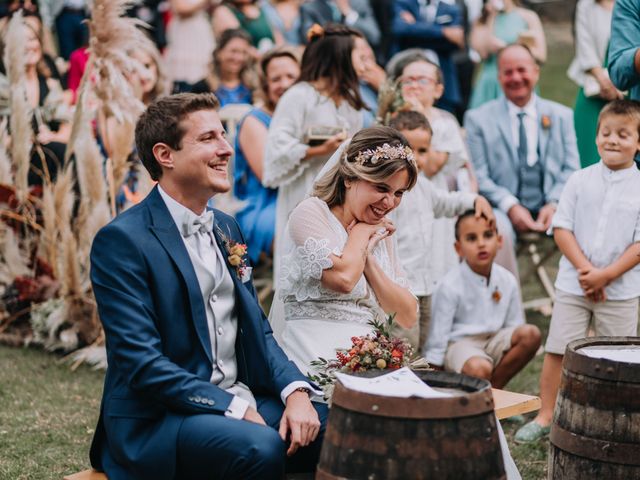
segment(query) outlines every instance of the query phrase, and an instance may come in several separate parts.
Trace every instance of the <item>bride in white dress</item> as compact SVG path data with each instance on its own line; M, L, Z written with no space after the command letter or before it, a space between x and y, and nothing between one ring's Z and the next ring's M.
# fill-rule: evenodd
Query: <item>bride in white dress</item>
M417 167L404 137L395 130L387 127L371 127L357 132L351 141L336 152L318 176L310 197L303 201L293 210L285 229L284 252L275 301L284 303L284 328L279 344L303 373L316 373L309 363L319 357L334 358L337 348L351 347L351 337L371 333L370 319L384 319L386 314L393 313L400 329L411 329L417 322L417 300L410 292L397 255L393 235L396 226L385 217L400 204L403 193L414 186L417 178ZM522 480L510 454L507 442L499 422L497 423L507 480Z
M351 337L370 333L372 329L368 322L374 319L383 320L387 314L394 313L398 326L409 329L415 325L417 317L417 301L410 292L396 254L393 237L396 228L386 216L399 205L404 192L415 185L417 170L411 151L403 137L396 130L386 127L373 127L359 131L347 146L334 156L334 162L314 185L312 196L299 204L292 212L285 230L284 249L276 293L284 304L285 325L280 344L288 355L303 372L313 372L309 362L319 357L334 358L337 349L351 346Z

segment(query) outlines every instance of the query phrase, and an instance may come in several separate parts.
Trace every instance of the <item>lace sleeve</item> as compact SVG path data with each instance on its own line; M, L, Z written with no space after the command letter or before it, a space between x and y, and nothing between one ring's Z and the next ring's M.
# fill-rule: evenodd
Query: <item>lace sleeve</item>
M306 106L310 99L305 95L301 95L306 92L297 85L288 90L279 101L270 124L265 151L263 184L267 187L276 188L291 182L300 176L309 163L302 161L306 154L309 145L302 143L306 112Z
M281 272L278 281L278 287L283 298L293 294L298 302L311 298L318 298L322 295L321 288L321 279L323 271L333 266L332 255L340 256L346 239L346 231L343 239L336 224L330 217L331 213L323 202L313 196L300 203L292 212L285 230L284 253L281 264Z

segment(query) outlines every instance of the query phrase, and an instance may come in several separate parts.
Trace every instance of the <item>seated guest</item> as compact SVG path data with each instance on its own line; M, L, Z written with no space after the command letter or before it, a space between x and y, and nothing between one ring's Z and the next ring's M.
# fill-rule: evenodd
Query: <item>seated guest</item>
M271 256L273 251L277 190L265 187L261 185L264 163L264 153L268 131L272 116L279 99L290 86L294 84L300 73L298 61L292 51L284 48L277 48L265 54L261 60L262 80L261 84L264 97L264 105L249 112L239 125L236 140L236 153L234 165L234 194L238 199L246 201L247 205L235 215L244 234L248 248L248 253L253 264L257 264L262 255Z
M24 61L25 71L25 85L29 106L33 109L32 124L34 136L34 145L31 154L31 165L28 177L28 185L40 185L47 180L55 180L58 171L63 167L65 150L71 131L71 113L68 103L70 96L65 96L59 81L55 78L55 74L49 67L43 54L41 23L37 17L25 17L23 24L26 40ZM2 112L8 116L12 112Z
M638 328L638 300L640 293L640 198L638 194L640 175L634 164L634 158L640 150L640 105L637 101L617 100L606 105L599 115L596 142L602 161L574 173L566 184L553 220L554 238L562 254L556 284L556 294L540 380L541 409L535 419L516 432L515 440L521 444L538 440L549 432L561 379L562 363L567 344L589 335L589 330L593 328L596 336L635 336Z
M301 35L306 41L306 33L315 23L324 26L329 23L340 23L357 30L362 33L367 40L369 44L375 48L380 42L380 33L379 28L368 0L311 0L302 4L300 8L301 26Z
M437 254L432 246L435 242L435 234L434 227L435 219L443 217L453 217L475 208L477 216L483 215L494 223L493 212L487 200L475 194L463 192L451 192L438 188L421 172L415 188L405 193L403 200L392 216L398 227L397 237L399 257L409 280L410 289L418 299L420 309L419 316L417 351L424 345L429 331L431 307L431 295L436 279L433 266ZM428 160L432 136L432 129L426 117L421 113L414 111L400 111L394 116L389 125L404 135L412 148L419 170L423 169Z
M256 298L247 259L239 245L245 242L235 220L222 212L205 208L210 197L230 190L226 169L233 150L226 140L217 112L218 102L212 94L181 94L162 98L152 103L136 124L136 145L143 164L158 185L141 203L119 215L95 236L91 254L91 280L106 338L108 364L100 416L90 452L92 466L112 479L158 480L211 478L281 480L287 471L313 472L317 463L327 410L325 405L310 402L308 380L286 357L275 340Z
M243 29L231 29L223 33L213 54L212 70L207 78L195 84L192 89L192 93L214 92L223 107L228 104L251 104L256 81L250 49L251 47L249 35Z
M514 242L516 232L546 232L549 228L562 190L570 174L579 167L576 139L571 109L557 103L538 97L534 92L539 76L539 68L529 49L521 45L509 45L498 53L498 78L505 96L486 103L476 109L468 110L465 117L466 138L471 158L476 170L480 194L486 197L496 209L498 228Z
M537 327L525 324L517 282L514 276L500 265L494 264L494 259L502 240L495 227L486 218L478 217L473 210L460 216L456 224L456 249L463 261L445 276L434 292L433 301L433 317L430 334L425 347L427 361L435 367L489 380L494 388L501 388L532 359L540 344L540 333Z
M392 27L394 39L394 52L411 48L428 49L435 53L443 76L444 92L439 102L440 107L453 113L462 101L456 68L452 57L455 52L464 47L464 32L461 13L457 6L444 1L434 2L426 6L424 1L416 0L396 0L394 4Z

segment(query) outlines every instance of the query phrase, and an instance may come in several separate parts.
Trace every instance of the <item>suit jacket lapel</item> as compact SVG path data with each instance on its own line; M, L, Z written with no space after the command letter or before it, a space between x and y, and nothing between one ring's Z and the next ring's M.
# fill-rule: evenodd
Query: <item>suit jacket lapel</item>
M507 100L503 98L500 104L500 111L498 115L497 124L509 153L512 164L516 171L519 171L519 163L518 156L512 132L511 121L507 104Z
M546 156L549 143L550 129L550 125L542 121L545 116L551 121L551 115L546 107L546 103L538 98L536 102L536 106L538 114L538 142L539 160L544 166L546 163Z
M204 303L196 274L180 233L156 187L149 196L147 204L154 222L150 227L151 231L158 239L174 262L184 279L187 290L188 300L191 306L192 318L199 339L211 363L213 363L213 359Z

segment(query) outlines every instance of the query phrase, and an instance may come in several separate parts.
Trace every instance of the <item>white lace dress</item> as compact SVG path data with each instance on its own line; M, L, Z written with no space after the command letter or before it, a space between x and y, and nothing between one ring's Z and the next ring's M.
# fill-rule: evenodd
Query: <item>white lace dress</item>
M278 277L284 229L290 213L311 191L314 179L328 159L330 155L314 157L304 160L308 147L304 142L309 127L327 126L344 128L349 138L362 127L362 115L345 101L338 106L330 99L320 94L313 86L306 82L301 82L290 88L279 101L270 124L265 151L263 183L267 187L278 188L274 254L274 279Z
M351 293L345 294L337 293L322 286L321 279L323 270L333 267L331 253L340 257L348 238L347 232L325 203L315 196L302 201L292 212L285 230L284 251L276 295L284 302L284 327L280 344L288 356L303 373L314 372L310 365L311 361L321 357L328 359L336 357L336 348L347 348L351 346L351 337L371 333L372 327L367 323L373 319L384 320L385 314L363 275ZM386 274L400 285L406 286L406 280L396 257L393 241L391 237L380 242L373 251L373 256Z

